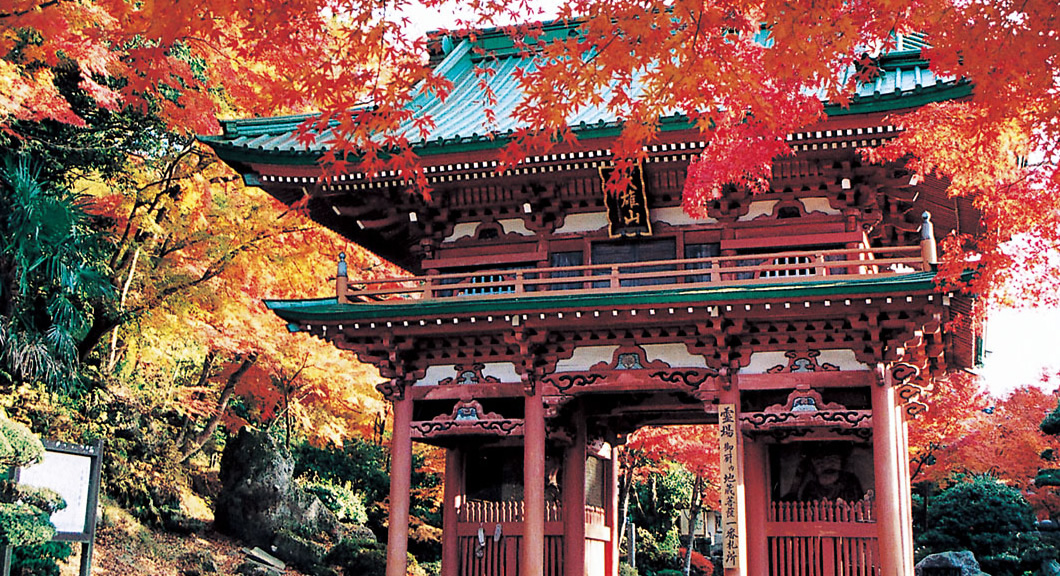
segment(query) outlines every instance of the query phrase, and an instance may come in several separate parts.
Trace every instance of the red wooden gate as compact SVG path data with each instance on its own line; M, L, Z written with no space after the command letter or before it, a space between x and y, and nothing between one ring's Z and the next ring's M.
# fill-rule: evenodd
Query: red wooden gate
M874 576L879 574L879 553L873 501L868 498L850 505L842 501L792 502L772 503L766 529L768 541L770 576Z
M462 506L458 514L458 523L459 576L519 576L521 546L524 532L522 502L497 502L471 501ZM546 507L545 538L545 576L563 576L563 531L561 506L557 503L547 503Z

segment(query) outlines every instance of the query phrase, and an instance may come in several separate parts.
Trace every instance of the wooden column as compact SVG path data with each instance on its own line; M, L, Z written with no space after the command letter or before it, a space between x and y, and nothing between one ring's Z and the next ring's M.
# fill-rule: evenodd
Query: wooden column
M904 519L900 505L899 456L897 449L898 441L896 433L896 412L894 398L894 389L890 384L889 375L877 385L873 385L871 398L873 422L873 451L875 474L878 539L880 555L880 576L902 576L904 561L902 526Z
M611 445L611 458L609 462L608 493L608 498L606 514L606 519L610 534L610 540L607 552L605 575L610 576L618 576L619 572L620 550L619 546L621 537L620 531L621 521L619 514L619 493L618 480L620 473L620 469L618 457L618 446Z
M408 395L394 401L394 422L391 446L390 510L389 515L386 576L406 576L412 459L411 428L413 401Z
M745 438L742 442L742 457L745 492L746 528L744 535L747 552L747 574L767 574L769 570L768 542L765 527L767 517L769 496L768 491L768 462L766 446L758 441L752 441Z
M457 576L459 572L459 559L458 512L464 501L464 466L462 450L458 448L447 448L446 453L444 495L441 576Z
M524 529L522 565L520 572L520 576L544 576L545 474L545 431L544 408L540 385L534 385L534 393L525 397L524 434Z
M900 495L903 513L902 532L902 538L904 573L909 574L914 572L915 563L913 556L912 511L911 486L908 440L908 425L904 416L902 407L897 407L898 415L896 420L898 443L897 450L900 466L899 481Z
M585 517L586 429L583 414L580 409L572 418L572 424L575 432L572 446L566 450L563 474L564 555L564 575L569 576L584 576L586 564L585 553Z

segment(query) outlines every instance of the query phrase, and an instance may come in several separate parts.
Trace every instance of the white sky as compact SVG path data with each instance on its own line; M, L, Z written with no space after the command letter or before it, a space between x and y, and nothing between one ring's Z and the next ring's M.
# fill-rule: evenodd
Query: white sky
M1040 384L1040 378L1044 369L1055 375L1060 369L1060 309L1034 309L1018 310L1006 309L992 312L989 317L986 333L984 367L976 372L981 375L989 391L996 396L1004 396L1023 384Z

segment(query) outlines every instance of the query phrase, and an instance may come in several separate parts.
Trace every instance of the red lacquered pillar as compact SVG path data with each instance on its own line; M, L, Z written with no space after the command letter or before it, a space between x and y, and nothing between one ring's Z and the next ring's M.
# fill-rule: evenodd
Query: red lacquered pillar
M411 397L406 396L394 401L394 422L391 446L391 474L386 576L406 576L412 458L411 427L413 403Z
M458 564L459 560L458 511L463 502L463 493L464 489L462 451L457 448L447 448L446 453L444 496L442 548L442 563L441 572L442 576L457 576L459 569Z
M745 490L746 529L745 536L747 551L747 575L768 574L769 570L768 563L769 559L766 527L768 504L768 477L766 451L766 446L759 442L750 440L741 436L743 474Z
M902 530L901 526L904 519L900 504L899 459L894 396L894 390L887 378L883 378L878 384L873 386L871 400L873 420L873 451L875 475L878 540L880 556L880 576L902 576L904 561Z
M524 433L524 530L522 567L519 573L523 576L544 576L545 474L545 432L544 409L540 386L536 386L533 394L525 398Z
M611 576L619 576L619 560L620 556L619 545L621 536L619 530L621 523L619 516L619 497L618 480L620 472L618 457L617 446L612 445L609 464L608 493L608 503L606 519L609 527L610 537L607 554L606 565L606 575Z
M564 575L569 576L582 576L586 573L585 548L585 497L586 431L583 417L580 411L572 419L575 432L572 446L567 449L563 473L563 506L564 528Z

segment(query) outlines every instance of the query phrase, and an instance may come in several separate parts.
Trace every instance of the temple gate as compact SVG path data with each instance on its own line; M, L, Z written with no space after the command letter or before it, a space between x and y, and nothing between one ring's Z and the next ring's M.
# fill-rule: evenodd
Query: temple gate
M964 320L972 301L934 284L935 232L976 232L979 216L964 199L946 199L944 181L912 178L901 164L865 164L855 149L879 145L897 133L885 116L896 110L968 95L969 85L935 79L914 50L881 56L881 78L862 89L847 109L829 105L826 121L788 139L796 155L775 161L769 192L753 195L736 187L707 207L708 218L692 219L680 207L687 164L705 144L692 124L671 117L623 194L611 197L603 190L616 123L604 110L588 110L574 128L581 144L530 158L504 172L496 170L500 140L474 132L483 99L472 66L492 67L489 84L501 96L514 88L513 71L523 64L501 32L484 32L475 38L437 38L432 47L437 66L457 87L444 103L422 96L437 125L431 137L417 144L434 193L427 200L393 177L369 179L356 173L323 182L316 162L327 145L326 133L310 148L297 142L295 128L306 116L226 122L223 136L202 138L251 183L292 204L307 195L312 218L407 269L411 276L378 282L349 278L341 258L331 299L267 302L293 332L307 332L355 353L389 380L380 390L393 405L394 423L387 575L405 575L412 441L446 448L442 571L445 576L617 576L619 557L616 450L637 427L653 424L720 424L727 491L723 504L726 575L912 575L912 544L906 422L924 407L919 400L936 375L974 363L975 333ZM500 97L497 133L513 128ZM478 56L474 44L498 51L492 60ZM561 25L549 25L546 34L565 34Z

